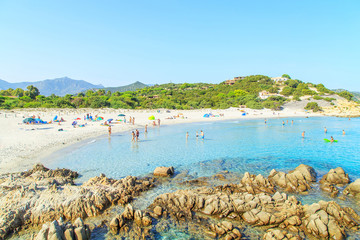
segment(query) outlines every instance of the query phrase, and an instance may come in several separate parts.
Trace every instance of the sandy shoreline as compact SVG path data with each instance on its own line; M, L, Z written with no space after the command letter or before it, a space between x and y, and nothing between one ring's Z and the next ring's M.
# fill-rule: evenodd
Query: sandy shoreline
M170 113L162 109L159 114L156 110L137 110L103 109L22 109L10 111L0 111L0 153L0 173L23 171L30 168L41 160L53 153L61 149L88 139L96 138L102 135L107 135L108 127L100 125L108 119L123 119L123 117L116 116L121 113L125 114L128 122L130 116L135 117L135 124L124 123L112 124L112 133L128 132L130 142L130 131L137 129L143 129L147 123L151 132L153 121L148 120L149 116L153 116L161 121L161 125L168 125L199 122L219 121L239 119L255 119L297 117L308 116L321 116L320 114L308 113L302 110L286 109L276 112L267 109L261 110L230 108L231 109L219 110L204 109L198 110L170 110ZM33 115L38 116L45 121L49 121L53 119L55 115L67 121L60 124L56 123L39 125L28 125L22 123L23 119ZM80 120L79 124L86 124L86 127L75 128L71 125L75 118L79 118L83 119L86 113L103 117L104 120L95 122ZM215 115L223 114L223 116L206 118L202 116L207 113L211 113ZM180 116L179 118L173 119L166 119L173 116ZM246 116L242 115L245 110ZM64 131L57 131L62 128Z

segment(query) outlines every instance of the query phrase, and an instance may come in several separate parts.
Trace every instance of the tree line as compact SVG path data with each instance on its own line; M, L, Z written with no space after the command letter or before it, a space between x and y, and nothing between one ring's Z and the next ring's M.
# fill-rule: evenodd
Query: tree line
M62 97L54 95L48 96L41 95L38 89L31 85L25 90L18 88L14 90L10 89L0 91L0 108L4 109L25 108L90 108L155 109L163 108L170 109L198 109L202 108L225 109L231 107L238 107L243 105L249 108L256 109L268 108L278 111L291 95L293 100L300 100L300 97L306 95L322 95L326 93L334 93L320 84L316 85L309 83L305 83L299 80L294 79L290 79L282 83L276 83L267 76L261 75L253 75L237 81L232 85L227 85L223 82L219 84L196 83L192 84L188 83L178 84L171 83L158 85L153 86L134 91L120 92L112 92L101 89L95 91L90 90L74 95L68 94ZM265 99L259 98L259 93L263 91L276 94ZM351 101L352 95L348 92L343 92L338 94ZM318 93L310 89L310 88L318 90ZM287 97L275 95L279 93Z

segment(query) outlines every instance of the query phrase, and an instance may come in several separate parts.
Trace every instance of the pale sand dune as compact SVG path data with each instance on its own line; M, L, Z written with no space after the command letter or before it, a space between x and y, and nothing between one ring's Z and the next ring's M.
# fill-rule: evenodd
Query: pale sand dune
M150 127L153 121L147 120L149 116L154 115L156 119L161 119L161 125L165 125L196 122L214 121L234 119L268 118L279 117L296 117L308 115L317 116L319 114L310 114L298 109L285 109L274 114L272 110L258 110L232 108L224 110L212 110L208 109L198 110L170 110L170 114L163 110L159 113L155 110L132 110L98 109L25 109L10 111L0 111L0 173L20 171L30 168L42 158L60 149L83 140L96 137L107 134L108 127L99 125L109 118L118 119L123 119L116 116L120 113L125 113L128 122L130 116L135 117L135 125L126 124L122 123L118 124L112 124L112 132L128 132L130 142L130 131L137 128L142 129L147 123ZM50 121L56 115L65 119L67 121L59 125L56 123L50 124L32 125L22 124L23 119L32 115L39 116L45 121ZM88 113L104 117L104 121L97 122L79 121L80 124L87 123L87 127L77 128L73 128L71 124L76 117L83 118ZM204 118L203 115L210 112L214 114L224 113L223 117ZM171 116L177 116L181 112L185 118L165 119ZM245 110L248 114L243 116L241 110ZM64 131L58 131L61 127Z

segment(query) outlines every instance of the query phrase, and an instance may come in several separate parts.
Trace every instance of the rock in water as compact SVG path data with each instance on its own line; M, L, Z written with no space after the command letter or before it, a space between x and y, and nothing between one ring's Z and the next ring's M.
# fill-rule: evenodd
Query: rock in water
M343 190L344 195L351 195L355 197L360 197L360 179L357 179L356 181L348 185L344 190L344 192Z
M157 167L154 171L154 176L167 177L168 177L174 174L174 168L172 167Z

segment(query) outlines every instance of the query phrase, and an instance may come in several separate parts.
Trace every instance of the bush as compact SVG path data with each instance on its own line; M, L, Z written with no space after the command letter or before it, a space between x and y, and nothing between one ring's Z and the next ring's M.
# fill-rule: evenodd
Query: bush
M338 95L350 101L352 100L353 96L350 92L346 91L345 91L338 93Z
M316 95L312 98L315 100L322 100L323 98L317 95Z
M317 112L322 110L321 109L317 103L315 102L309 102L304 109L309 110L313 110L313 112Z
M252 100L250 101L245 104L246 106L247 107L253 109L262 109L263 107L261 103L254 101L256 100Z

